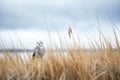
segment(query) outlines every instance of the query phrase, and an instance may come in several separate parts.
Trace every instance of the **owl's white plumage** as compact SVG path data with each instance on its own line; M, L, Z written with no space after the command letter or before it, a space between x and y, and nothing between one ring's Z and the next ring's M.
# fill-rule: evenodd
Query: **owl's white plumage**
M45 48L43 42L37 42L37 46L34 48L34 52L35 56L38 56L43 57L45 53Z

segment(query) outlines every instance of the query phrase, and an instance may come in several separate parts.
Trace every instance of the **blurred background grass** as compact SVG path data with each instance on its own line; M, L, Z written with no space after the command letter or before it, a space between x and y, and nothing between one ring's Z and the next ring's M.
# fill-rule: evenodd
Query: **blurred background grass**
M95 41L90 39L89 45L91 48L86 50L85 45L81 45L78 43L77 43L76 39L72 33L72 29L70 28L69 27L68 31L70 39L74 43L71 47L67 42L66 44L62 44L61 39L59 33L58 34L61 46L61 48L58 47L57 44L53 44L56 46L56 51L54 51L50 46L49 48L46 52L45 56L42 58L38 58L32 59L32 57L28 51L24 48L24 54L23 52L24 58L20 55L19 51L17 51L14 47L14 50L12 54L11 54L9 50L5 49L3 45L0 44L2 51L2 57L0 57L0 79L3 80L14 80L18 79L23 80L119 80L120 78L120 48L118 36L116 34L115 28L113 28L114 37L113 37L116 44L114 49L109 40L110 39L105 38L101 31L98 28L99 36L99 43L98 43ZM67 50L63 51L63 46L67 46ZM22 42L21 45L23 45Z

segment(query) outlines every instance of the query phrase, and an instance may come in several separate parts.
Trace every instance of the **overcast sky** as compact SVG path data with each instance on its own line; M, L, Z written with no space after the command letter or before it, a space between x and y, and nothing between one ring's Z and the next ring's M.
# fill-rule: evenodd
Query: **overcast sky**
M111 35L112 34L111 30L111 26L109 18L110 15L115 22L118 27L119 27L120 23L120 0L0 0L0 37L4 44L5 45L9 48L11 48L10 44L9 46L10 43L8 35L9 33L11 36L15 35L12 31L16 31L20 38L22 38L23 44L25 44L27 48L32 48L34 47L37 40L43 40L46 44L48 39L47 27L53 35L52 35L56 40L57 41L57 35L54 35L54 32L61 32L65 33L70 25L74 30L75 28L75 33L77 33L77 32L81 34L85 33L85 34L89 33L93 34L96 33L96 29L97 21L96 16L98 16L99 21L102 28L107 35L109 34ZM17 42L17 40L16 42L13 36L13 41L15 41L15 45Z

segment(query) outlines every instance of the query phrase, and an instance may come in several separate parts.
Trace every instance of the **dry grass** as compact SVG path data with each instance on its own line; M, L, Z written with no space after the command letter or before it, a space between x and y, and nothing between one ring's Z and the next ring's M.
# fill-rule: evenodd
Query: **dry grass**
M3 53L4 57L1 57L0 60L0 80L17 80L15 79L22 80L120 80L120 51L119 40L118 40L116 35L115 35L116 47L117 45L116 51L114 51L111 44L101 33L100 38L101 36L104 40L103 41L100 39L101 44L100 45L97 43L93 44L91 41L91 44L93 47L97 45L97 46L99 50L93 51L95 50L92 50L88 51L83 49L78 46L77 45L77 50L75 50L68 48L67 53L66 51L67 57L63 54L65 53L60 51L56 52L52 51L53 50L48 51L48 55L44 58L36 58L33 60L29 55L29 53L24 53L28 55L26 58L30 59L27 61L23 60L23 58L17 53L20 53L15 50L14 52L14 56L9 54L11 53L10 52L6 50L4 50L4 46L2 46L0 45L3 50ZM114 30L113 29L114 33L116 34ZM73 40L75 40L74 38Z

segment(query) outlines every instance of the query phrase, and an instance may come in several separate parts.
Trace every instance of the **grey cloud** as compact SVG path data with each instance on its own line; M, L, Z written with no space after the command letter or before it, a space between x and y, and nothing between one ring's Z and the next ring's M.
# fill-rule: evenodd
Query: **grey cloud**
M0 6L0 29L13 29L11 28L20 29L40 29L45 30L47 26L52 30L59 30L63 28L65 28L70 25L74 25L71 23L84 22L88 22L92 20L96 20L95 17L97 15L104 19L108 14L114 18L115 18L118 23L120 20L119 11L120 13L119 7L120 7L118 3L117 2L113 4L112 3L104 4L104 6L100 6L98 3L99 6L91 5L93 4L84 3L84 2L82 3L78 2L78 3L71 5L63 6L59 7L51 6L52 7L45 5L46 6L41 5L43 6L36 4L38 5L27 5L23 7L22 6L17 8L18 7L14 8L13 5L11 8L7 8L11 6L4 5L6 4ZM114 0L116 1L118 0Z

